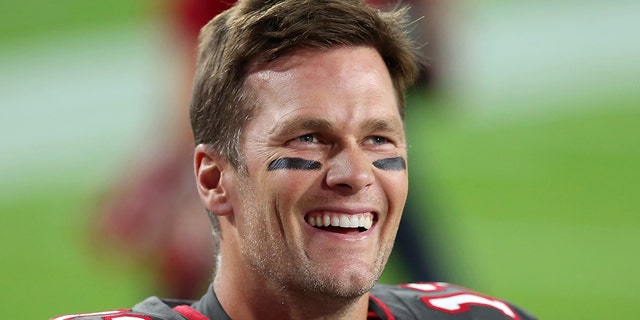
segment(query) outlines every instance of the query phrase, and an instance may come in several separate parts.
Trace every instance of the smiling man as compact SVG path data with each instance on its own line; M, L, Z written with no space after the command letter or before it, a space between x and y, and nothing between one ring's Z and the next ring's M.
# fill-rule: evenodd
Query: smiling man
M330 302L335 312L349 314L360 308L360 314L366 314L366 295L382 272L391 250L407 193L406 148L402 121L391 78L381 57L374 48L363 46L341 46L326 50L293 51L264 66L252 67L244 83L259 105L243 132L241 140L242 169L237 169L206 144L196 147L196 175L202 200L210 211L218 215L221 232L221 260L214 286L221 302L241 301L264 291L273 291L266 297L255 297L263 310L277 311L271 306L282 304L289 306L277 318L299 318L328 311L323 301ZM238 310L244 319L252 310L243 306Z
M408 191L407 146L404 127L404 93L419 71L416 51L405 32L405 9L381 13L358 0L243 0L210 22L202 29L198 66L191 105L191 121L196 143L194 160L197 189L211 219L219 258L212 284L200 301L189 303L149 298L132 309L87 315L64 316L60 318L121 319L534 319L506 302L444 283L420 283L392 286L376 284L391 252Z

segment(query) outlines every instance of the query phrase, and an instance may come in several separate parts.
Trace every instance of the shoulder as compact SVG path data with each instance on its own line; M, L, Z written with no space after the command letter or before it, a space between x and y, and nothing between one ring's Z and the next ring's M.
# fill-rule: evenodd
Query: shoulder
M387 319L464 319L485 319L508 320L535 320L536 318L515 306L505 301L478 293L463 287L441 282L435 283L413 283L397 285L386 285L378 284L370 291L370 308L376 309L376 313Z
M50 320L119 320L123 319L130 320L186 320L203 320L207 318L190 307L190 301L165 300L155 297L150 297L129 309L121 309L91 313L75 314L59 316Z

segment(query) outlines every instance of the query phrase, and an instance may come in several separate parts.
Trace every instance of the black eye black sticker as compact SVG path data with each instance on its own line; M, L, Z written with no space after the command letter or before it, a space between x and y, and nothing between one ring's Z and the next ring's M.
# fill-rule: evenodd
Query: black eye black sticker
M406 164L404 158L400 157L394 157L390 158L386 158L377 160L372 163L376 168L383 170L398 171L405 170L406 168Z
M268 166L267 171L271 171L284 169L289 170L317 170L321 169L322 165L321 163L317 161L300 158L292 158L286 157L284 158L279 158L272 161Z
M310 160L299 158L284 157L273 160L268 166L267 171L284 170L317 170L321 169L322 165L320 162L314 160ZM386 158L377 160L372 163L377 169L392 171L400 171L406 169L406 164L404 158L400 157L393 157L391 158Z

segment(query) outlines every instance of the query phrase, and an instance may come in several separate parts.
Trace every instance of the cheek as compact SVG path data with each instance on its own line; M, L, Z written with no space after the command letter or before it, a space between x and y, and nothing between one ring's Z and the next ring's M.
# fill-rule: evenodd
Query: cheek
M386 195L389 200L390 204L392 210L398 210L398 206L400 211L404 206L407 197L408 191L408 176L407 171L398 171L394 172L381 172L379 175L379 180Z
M269 172L267 175L269 178L267 182L263 184L265 194L270 194L275 200L278 206L285 206L289 207L293 205L292 203L299 201L308 192L313 189L313 187L321 177L320 171L285 170L281 170L276 172Z

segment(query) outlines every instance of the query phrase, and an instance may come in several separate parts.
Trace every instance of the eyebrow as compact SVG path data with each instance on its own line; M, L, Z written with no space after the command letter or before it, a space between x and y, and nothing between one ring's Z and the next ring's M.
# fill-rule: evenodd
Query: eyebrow
M286 134L294 132L298 130L321 131L331 131L335 129L335 125L331 122L323 118L310 118L295 118L287 120L278 126L272 131L281 134ZM364 131L381 132L404 132L404 125L400 122L393 119L377 118L375 119L367 119L360 129Z
M286 120L282 123L274 128L273 132L287 135L291 133L295 132L299 130L320 131L330 131L336 127L329 121L325 119L321 118L314 118L298 117Z
M384 119L386 118L381 119L375 118L377 119L370 119L365 122L362 127L365 131L370 131L377 132L375 131L390 132L394 132L394 131L398 132L404 130L404 126L401 122L390 119Z

